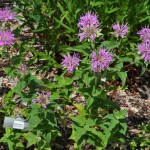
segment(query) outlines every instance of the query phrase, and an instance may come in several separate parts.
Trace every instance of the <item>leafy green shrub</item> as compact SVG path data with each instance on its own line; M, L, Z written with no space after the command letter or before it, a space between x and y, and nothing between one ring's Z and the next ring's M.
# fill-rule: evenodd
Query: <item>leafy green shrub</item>
M16 84L5 96L3 100L3 107L0 111L7 116L20 117L26 119L29 123L29 129L20 131L19 130L6 128L3 136L0 140L0 142L8 144L9 149L21 148L21 149L34 147L36 149L50 149L55 145L59 136L63 138L64 134L60 129L67 118L72 119L72 131L68 139L74 141L74 148L80 150L87 142L97 149L106 149L109 143L125 143L127 127L126 120L127 111L119 108L117 104L112 101L108 95L112 90L127 89L126 80L130 71L135 67L142 68L141 75L145 72L148 63L143 61L143 59L138 53L137 44L141 43L141 40L137 33L142 27L146 26L150 23L149 14L149 0L131 1L127 0L122 2L118 0L113 1L107 0L98 1L94 0L79 1L67 0L58 1L54 0L19 0L21 1L13 0L15 6L14 11L18 14L17 19L21 25L14 30L16 37L20 37L23 29L28 27L32 37L28 39L14 44L13 48L18 50L18 55L9 58L12 65L3 69L8 77L14 78L18 79ZM54 72L55 69L58 72L51 75L53 79L39 78L37 74L39 71ZM82 25L85 15L93 16L94 20L91 26ZM75 94L84 97L84 105L73 100L72 95ZM77 115L72 112L68 114L65 109L66 105L74 106L77 110ZM28 105L20 108L13 95L19 96L21 102L26 102ZM33 54L32 58L27 61L26 56L29 52ZM118 87L110 82L121 81ZM2 47L2 53L5 53L5 47ZM19 108L19 112L13 111ZM125 27L126 32L122 35ZM50 96L45 94L50 92ZM117 26L116 30L113 25ZM134 147L131 142L131 147Z

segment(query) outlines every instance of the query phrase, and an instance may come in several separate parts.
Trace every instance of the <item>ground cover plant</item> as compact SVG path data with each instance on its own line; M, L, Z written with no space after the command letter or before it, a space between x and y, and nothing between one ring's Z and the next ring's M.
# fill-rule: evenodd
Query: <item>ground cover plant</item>
M0 22L1 26L0 31L0 73L1 77L0 84L1 91L0 108L0 115L1 131L0 146L4 149L14 150L15 149L56 150L63 149L74 150L129 149L150 149L150 143L150 74L149 70L150 54L150 5L149 0L127 0L123 1L117 0L103 0L99 1L95 0L64 0L60 1L52 0L12 0L11 4L2 2L0 10ZM10 117L14 119L9 127L5 125L4 121L6 117ZM19 122L20 126L14 126Z

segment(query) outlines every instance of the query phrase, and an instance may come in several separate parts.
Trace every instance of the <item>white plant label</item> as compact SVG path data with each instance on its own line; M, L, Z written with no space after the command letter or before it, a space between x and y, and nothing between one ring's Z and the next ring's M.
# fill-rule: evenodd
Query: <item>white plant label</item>
M18 129L24 129L24 122L20 121L14 121L13 126L13 128Z

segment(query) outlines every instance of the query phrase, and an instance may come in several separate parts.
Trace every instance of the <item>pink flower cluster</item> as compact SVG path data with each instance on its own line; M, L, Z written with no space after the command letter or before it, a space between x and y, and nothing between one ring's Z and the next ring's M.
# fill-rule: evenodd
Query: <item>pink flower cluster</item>
M128 32L128 25L127 24L123 24L121 25L118 23L117 23L112 26L112 27L114 31L113 34L115 34L117 38L119 37L124 38L124 37Z
M11 9L6 7L5 9L0 9L0 21L9 21L15 19L16 15L14 12L13 13Z
M73 72L74 70L79 64L80 59L79 58L74 52L74 54L72 57L69 52L68 54L67 52L67 55L64 55L64 59L62 60L63 68L68 68L66 69L70 72Z
M80 32L78 35L80 39L80 41L83 41L84 39L88 39L92 41L94 41L94 40L97 35L98 30L99 32L99 27L100 25L97 15L96 15L93 13L89 12L87 13L83 16L80 17L80 21L79 21L78 25Z
M50 92L47 92L47 93L44 91L42 91L42 93L37 92L36 95L37 93L37 98L32 100L32 104L33 102L34 104L37 103L41 105L42 107L46 109L47 108L47 104L50 104L49 97L50 99Z
M142 39L143 42L150 42L150 28L147 27L143 28L139 31L136 33L139 34L141 39Z
M98 56L94 50L92 53L92 58L91 63L92 67L91 70L95 71L93 72L103 71L109 67L109 64L113 62L113 58L112 60L113 57L111 53L107 52L108 51L104 48L101 48L98 53ZM67 55L64 55L64 58L62 62L64 68L67 68L68 71L72 73L77 66L79 66L79 62L80 60L75 53L72 57L69 52Z
M0 31L0 46L8 46L13 45L13 44L15 40L14 35L15 34L11 33L12 32L8 30L4 31L6 32Z
M146 27L144 28L143 28L139 31L136 33L139 34L141 39L142 39L142 44L141 42L138 46L138 54L142 55L142 59L143 58L145 62L150 62L150 28Z
M5 31L1 31L0 29L0 46L9 46L13 45L13 44L15 40L13 32L12 34L11 31L7 30ZM6 7L7 8L2 9L1 7L0 12L0 21L2 22L5 21L3 22L8 21L9 21L13 20L16 16L17 15L13 12L12 11L11 9Z
M107 52L105 48L100 48L99 52L98 53L97 55L96 52L97 51L92 51L92 58L91 62L92 66L92 70L95 72L98 72L100 70L101 72L101 70L103 71L109 67L109 64L113 62L113 58L112 60L113 57L111 53Z

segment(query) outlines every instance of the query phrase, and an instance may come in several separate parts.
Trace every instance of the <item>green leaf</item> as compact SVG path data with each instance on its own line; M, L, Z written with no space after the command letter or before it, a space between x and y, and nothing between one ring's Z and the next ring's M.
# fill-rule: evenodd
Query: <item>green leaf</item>
M95 76L90 77L88 72L84 74L83 75L83 81L88 87L93 79L94 81Z
M37 143L37 136L30 132L26 133L24 133L23 136L28 142L27 144L27 148Z
M90 118L89 117L86 121L86 126L89 126L90 127L95 125L96 123L96 119Z
M49 133L47 133L45 137L46 143L49 144L51 140L52 136L51 132Z
M79 115L85 116L87 114L86 110L83 105L79 104L74 104L79 112L81 114Z
M126 110L116 111L118 112L114 111L113 113L117 120L118 119L124 119L126 114L127 114L127 110L125 109Z
M94 101L94 98L90 96L88 96L87 101L87 108L90 108Z
M85 117L83 116L79 116L75 117L72 117L70 118L80 126L84 126L86 121Z
M31 128L33 128L37 126L38 126L41 121L41 120L38 116L34 116L32 115L29 121L29 124Z
M41 32L47 29L43 27L42 28L34 30L33 29L33 33Z
M78 79L82 78L82 71L77 69L75 70L75 74L73 78L74 80L78 80Z
M120 77L120 78L122 82L122 86L124 86L126 81L127 75L127 73L125 72L117 72L119 77Z
M58 23L65 28L69 30L69 31L74 33L76 31L74 30L65 24L61 21L56 18L54 18L57 23Z
M25 87L26 86L26 82L24 81L19 81L14 89L14 91L18 94L20 94Z
M94 6L101 7L102 4L103 6L104 2L96 1L90 1L91 8L92 7L96 7Z
M121 56L120 61L123 62L128 62L132 63L133 59L129 57L124 57L122 58Z
M74 125L74 130L73 128L72 134L69 139L73 139L74 140L78 143L82 136L86 134L86 132L84 128L83 127L79 127Z
M104 47L109 50L116 48L118 48L120 44L119 42L113 41L106 41L102 42L102 44L100 46L100 47Z
M19 141L16 145L17 148L24 148L24 145L20 142Z
M3 68L3 70L8 76L15 77L16 76L15 73L16 75L16 70L12 67L6 67L8 68Z
M23 58L23 56L21 55L15 55L17 56L13 56L12 59L12 63L15 65L19 65L21 62Z
M51 57L48 55L42 52L40 52L32 48L30 48L30 51L35 54L39 55L41 60L46 60L50 62L51 64L51 62L57 66L57 64L56 60L52 57Z
M122 62L118 62L115 67L116 68L120 70L122 67L123 69L123 63Z
M54 92L53 92L50 99L52 100L50 101L53 101L59 99L61 95L60 96L61 92L62 91L56 91Z
M123 129L119 132L125 135L126 131L127 131L127 127L128 127L126 123L127 122L120 122L120 124L122 128Z
M138 21L140 22L140 23L145 21L146 20L150 19L150 16L147 16Z
M0 143L7 143L8 144L9 150L14 150L14 144L11 140L6 137L3 137L0 139Z
M88 47L90 46L86 44L86 43L82 45L73 46L71 47L66 45L60 46L60 49L67 52L71 51L75 52L73 51L77 52L82 53L87 56L88 54L88 57L91 52L87 51L90 47Z
M110 14L120 9L121 8L116 8L118 7L110 9L107 13Z
M10 100L14 93L14 90L10 90L5 96L4 98L4 102L6 102Z
M63 87L69 85L70 85L74 82L73 81L71 78L62 76L55 76L56 80L58 81L58 85L59 87Z

